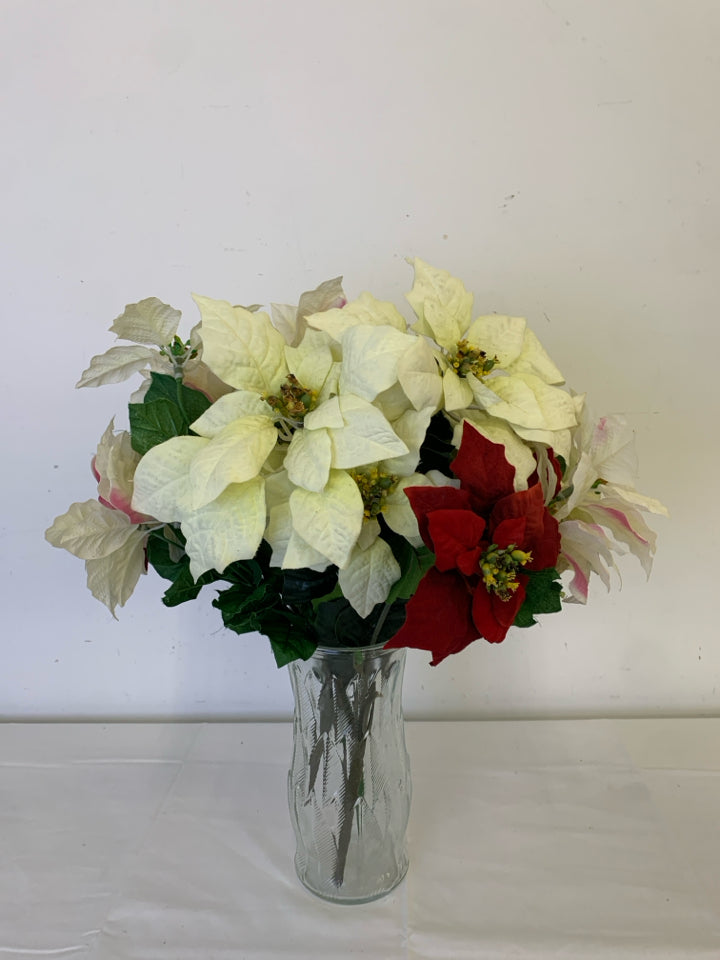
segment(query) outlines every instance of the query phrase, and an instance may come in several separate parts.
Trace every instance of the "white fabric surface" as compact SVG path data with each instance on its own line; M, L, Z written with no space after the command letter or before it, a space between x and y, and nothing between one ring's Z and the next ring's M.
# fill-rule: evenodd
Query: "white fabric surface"
M411 865L407 879L386 899L362 906L335 906L312 897L296 880L292 863L294 843L286 805L286 778L292 735L290 724L7 724L0 726L0 958L83 957L99 960L232 960L366 957L375 960L464 960L625 958L720 959L720 719L677 720L523 721L406 724L414 787L409 837Z

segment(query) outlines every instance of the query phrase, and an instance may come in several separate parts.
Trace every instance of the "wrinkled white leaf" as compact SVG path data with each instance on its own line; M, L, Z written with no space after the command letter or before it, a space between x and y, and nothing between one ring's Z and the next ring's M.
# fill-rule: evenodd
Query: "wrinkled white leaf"
M80 379L75 387L95 387L106 384L122 382L147 366L156 355L156 350L143 346L116 346L111 348L103 354L93 357L88 368L83 372Z
M166 304L155 297L149 297L137 303L127 305L123 313L115 319L110 329L118 338L142 344L152 344L163 347L169 344L176 335L182 312Z
M173 438L150 449L141 459L134 476L133 509L146 513L163 522L174 522L183 520L193 509L193 493L190 481L190 464L209 442L206 438L184 436Z
M522 353L528 324L524 318L495 314L479 316L472 323L467 331L465 338L473 346L485 351L489 358L497 357L498 365L501 369L509 370Z
M469 327L471 320L473 297L466 289L460 280L450 275L447 271L434 268L418 258L411 261L414 268L414 281L412 289L406 297L419 320L415 327L418 332L432 336L433 330L430 324L431 319L440 320L437 311L432 319L426 315L426 305L431 304L443 309L443 315L452 319L457 330L464 331Z
M80 559L93 560L105 557L117 550L125 544L137 528L122 511L107 507L95 500L72 504L66 513L56 518L51 526L45 533L45 538L51 545L64 549Z
M530 429L555 430L567 429L576 425L575 406L570 395L560 388L547 384L539 378L529 374L515 374L508 376L500 376L491 378L484 382L503 402L487 406L487 412L493 416L507 421L514 425Z
M397 369L398 379L406 395L416 409L420 410L431 407L435 413L440 404L443 392L441 373L432 350L423 338L416 336L398 362Z
M244 483L232 483L213 501L194 511L182 521L182 530L187 539L186 550L190 558L190 572L195 579L208 570L214 569L221 573L231 562L253 558L260 544L265 527L266 513L263 478L256 477Z
M346 300L342 285L342 275L323 282L313 290L305 292L300 297L297 311L298 317L302 319L314 314L334 308L339 308L343 306Z
M325 382L333 364L333 359L328 336L320 331L316 330L308 330L298 346L285 348L285 357L288 373L293 374L302 386L319 392Z
M85 562L87 585L92 595L106 606L114 617L116 606L123 606L132 594L140 576L146 572L145 543L147 534L143 530L133 529L131 535L122 546L107 556L95 559L89 559Z
M467 378L460 378L452 368L448 367L444 372L442 380L442 384L444 395L444 407L449 412L463 409L469 406L473 401L473 393Z
M451 353L455 352L458 344L461 339L465 329L454 315L447 310L443 305L431 300L424 303L424 324L430 329L432 337L439 346Z
M339 403L345 425L342 429L331 429L330 434L333 447L333 466L339 468L350 468L376 462L407 453L408 449L404 442L398 438L381 412L369 402L352 395L339 397Z
M249 416L232 422L225 427L199 451L190 464L190 478L193 508L200 508L214 500L231 483L237 484L246 482L257 476L270 453L277 443L277 432L271 420L263 416Z
M433 407L425 410L409 409L391 424L396 435L407 445L408 453L402 456L383 460L383 469L392 474L406 476L412 473L415 469L419 460L421 446L424 440L432 416L435 411Z
M378 538L364 550L357 546L353 549L347 566L339 571L338 582L345 598L362 618L369 616L376 604L382 603L386 600L392 585L400 578L401 570L388 544L382 538Z
M415 342L415 338L386 325L380 326L357 325L347 330L342 337L343 363L339 384L341 393L351 393L371 401L382 391L390 388L398 379L398 363L402 357Z
M332 457L332 447L330 437L326 429L316 430L303 429L295 432L286 454L284 464L288 476L293 483L305 489L318 492L322 490L328 481Z
M264 416L272 423L273 419L271 407L256 393L242 390L238 390L224 395L214 402L191 426L192 430L201 436L211 439L215 437L226 427L234 421L251 416Z
M320 404L308 414L304 417L304 425L306 429L315 430L326 428L343 428L344 422L338 397L334 396Z
M321 494L297 488L292 494L289 501L292 515L293 527L304 541L321 553L341 569L347 562L352 549L360 533L363 520L363 502L357 485L348 474L341 470L332 470L327 485Z
M200 296L193 296L201 312L202 322L203 360L222 381L240 390L246 390L265 395L275 392L287 375L284 354L285 342L283 336L273 327L268 315L263 312L252 312L240 307L233 307L227 302Z
M273 303L270 305L271 311L271 321L276 330L282 335L287 344L291 345L295 345L297 341L296 337L297 333L297 307L285 304L277 304Z

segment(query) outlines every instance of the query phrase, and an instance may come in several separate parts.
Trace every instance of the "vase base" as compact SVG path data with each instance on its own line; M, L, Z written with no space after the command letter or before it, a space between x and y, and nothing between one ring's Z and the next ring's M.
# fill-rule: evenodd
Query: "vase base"
M407 860L403 868L392 882L380 889L364 895L354 895L350 892L344 893L341 887L336 889L316 889L301 873L296 866L296 874L303 887L315 896L328 902L343 905L354 905L376 901L389 895L397 888L407 875L409 863Z

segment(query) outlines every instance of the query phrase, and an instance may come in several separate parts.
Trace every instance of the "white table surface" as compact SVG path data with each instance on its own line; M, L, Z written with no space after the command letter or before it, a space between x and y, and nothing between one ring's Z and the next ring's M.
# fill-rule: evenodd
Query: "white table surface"
M406 724L414 787L409 839L411 863L408 877L388 898L362 906L336 906L314 898L296 880L292 863L294 843L286 805L286 779L292 736L290 724L0 724L0 958L79 957L101 960L232 960L366 957L375 960L464 960L626 958L720 959L720 719L520 721Z

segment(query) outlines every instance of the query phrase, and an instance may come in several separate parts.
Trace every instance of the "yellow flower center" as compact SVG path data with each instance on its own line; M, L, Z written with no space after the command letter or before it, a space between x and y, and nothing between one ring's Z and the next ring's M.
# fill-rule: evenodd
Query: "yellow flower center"
M488 591L496 594L501 600L506 601L510 599L520 585L517 576L518 569L532 560L532 554L518 549L514 543L505 548L500 548L497 544L492 544L482 555L479 562L480 572Z
M361 472L352 472L351 475L360 490L364 509L364 518L369 519L373 518L383 511L386 497L395 489L399 480L398 476L380 471L376 466L369 470Z
M465 339L458 341L456 351L449 359L452 367L459 377L465 378L470 372L479 379L487 375L498 362L498 357L489 358L485 351L471 345Z

